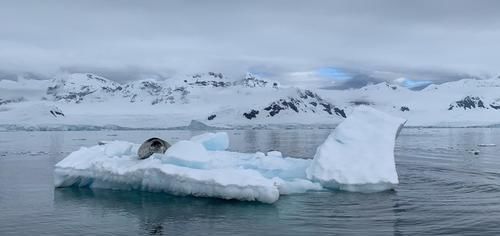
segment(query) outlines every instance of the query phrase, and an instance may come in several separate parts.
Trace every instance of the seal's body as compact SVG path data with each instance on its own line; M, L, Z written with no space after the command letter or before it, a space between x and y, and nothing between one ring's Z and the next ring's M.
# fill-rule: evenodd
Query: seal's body
M162 154L166 152L166 151L171 145L167 142L159 138L150 138L143 143L138 150L138 155L139 159L145 159L149 157L153 154L156 153L160 153Z

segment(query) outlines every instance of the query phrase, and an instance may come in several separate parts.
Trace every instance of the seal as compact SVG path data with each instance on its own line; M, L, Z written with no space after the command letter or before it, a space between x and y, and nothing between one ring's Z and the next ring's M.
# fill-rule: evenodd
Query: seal
M167 149L171 146L168 142L159 138L154 137L147 140L142 144L138 150L138 155L139 159L146 159L148 158L155 153L161 153L161 154L165 153Z

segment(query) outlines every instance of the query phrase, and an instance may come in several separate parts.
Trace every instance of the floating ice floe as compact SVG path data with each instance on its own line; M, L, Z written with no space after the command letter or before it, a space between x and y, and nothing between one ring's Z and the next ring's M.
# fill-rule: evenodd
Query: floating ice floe
M82 147L55 165L55 187L83 187L164 192L176 195L187 195L272 203L278 200L280 195L322 190L326 188L331 188L355 191L372 191L390 189L398 182L393 153L395 138L404 121L366 107L360 107L353 112L328 138L318 149L313 160L284 157L278 151L250 153L242 153L227 151L229 140L226 133L209 133L196 136L189 140L180 141L171 146L164 154L155 153L149 159L139 160L137 151L140 145L122 141L107 142L93 147Z
M131 190L137 190L165 192L176 195L188 195L264 202L271 203L277 201L280 194L287 194L322 189L318 183L313 183L305 178L305 168L310 164L308 160L289 158L263 157L259 155L224 151L208 151L199 143L191 141L180 141L175 144L164 154L155 154L150 158L143 160L138 159L136 153L139 145L127 142L117 141L103 145L84 148L72 153L63 160L56 164L55 173L55 187L67 187L71 186Z
M495 144L490 143L487 143L483 144L479 144L476 146L481 147L494 147L497 145Z

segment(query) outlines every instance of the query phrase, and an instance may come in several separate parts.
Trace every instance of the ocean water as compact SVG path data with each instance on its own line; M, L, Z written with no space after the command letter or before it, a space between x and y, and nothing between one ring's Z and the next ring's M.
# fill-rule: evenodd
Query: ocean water
M279 201L272 205L257 203L219 200L207 198L177 197L161 193L81 189L75 188L53 189L53 165L79 147L93 145L102 140L126 140L139 143L153 136L164 138L172 142L190 137L200 133L187 131L92 131L62 132L0 132L0 235L341 235L500 235L500 147L478 147L477 144L488 143L500 144L500 129L404 129L397 141L396 160L401 184L393 191L367 194L336 191L314 192L280 197ZM324 129L305 130L239 130L229 131L231 142L230 150L245 152L280 150L284 155L302 158L312 158L316 148L331 131ZM478 150L480 155L473 155L472 150Z

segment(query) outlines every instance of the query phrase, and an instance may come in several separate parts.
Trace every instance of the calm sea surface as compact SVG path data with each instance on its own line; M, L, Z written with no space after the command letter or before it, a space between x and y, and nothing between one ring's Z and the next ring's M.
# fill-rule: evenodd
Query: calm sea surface
M0 235L270 235L429 235L448 234L471 235L500 235L500 129L404 129L397 141L396 159L400 182L395 191L367 194L334 191L316 192L280 197L279 201L271 205L265 204L190 197L175 197L159 193L80 189L53 189L53 165L81 146L91 146L102 140L126 140L139 143L152 136L162 137L172 142L190 137L200 133L187 131L103 131L51 132L0 132ZM316 148L329 134L329 130L314 129L310 130L230 130L231 150L245 152L279 150L289 157L312 158ZM476 147L482 143L496 143L498 147ZM479 155L471 154L471 149L480 151Z

